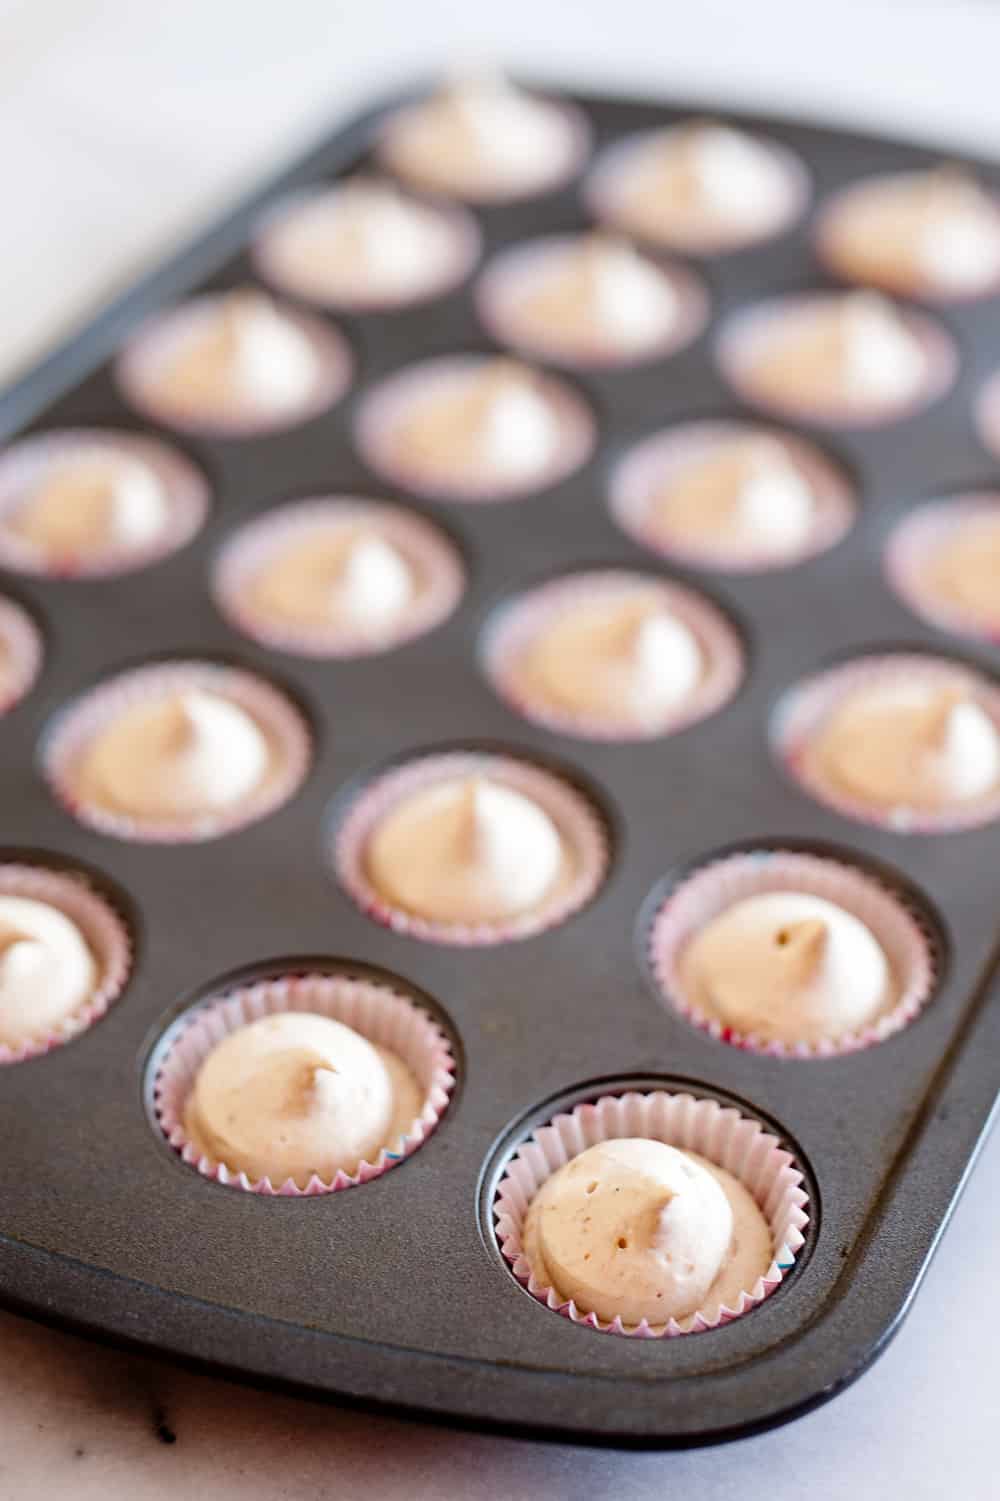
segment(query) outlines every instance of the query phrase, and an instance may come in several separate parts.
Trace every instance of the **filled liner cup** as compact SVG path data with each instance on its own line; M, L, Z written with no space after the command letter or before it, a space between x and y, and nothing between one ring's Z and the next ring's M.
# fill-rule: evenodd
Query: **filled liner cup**
M664 1000L695 1027L732 1046L778 1058L828 1058L857 1051L883 1041L905 1028L919 1013L933 992L937 976L936 948L919 911L885 883L861 869L832 858L777 848L740 852L711 861L679 882L655 912L648 933L648 963ZM777 1040L740 1032L704 1010L682 979L681 961L687 944L708 924L738 902L770 892L808 894L832 903L862 922L885 952L892 978L894 1001L865 1026L818 1042Z
M493 1208L497 1242L516 1279L545 1307L573 1321L606 1333L642 1338L656 1338L703 1332L742 1317L769 1296L789 1273L804 1242L804 1231L809 1221L809 1203L803 1175L790 1152L758 1122L717 1101L664 1090L606 1095L557 1115L519 1144L498 1186ZM529 1207L540 1188L557 1171L590 1146L615 1138L652 1139L699 1155L730 1173L746 1188L763 1214L771 1233L772 1259L760 1276L740 1294L735 1306L722 1305L661 1324L624 1325L619 1317L605 1322L563 1297L534 1268L525 1248L524 1229Z
M82 935L94 959L97 972L94 987L84 1004L53 1026L15 1044L0 1043L0 1065L16 1063L45 1054L78 1036L106 1014L126 986L132 963L132 940L126 921L83 874L30 864L0 863L0 897L20 897L49 905L73 922Z

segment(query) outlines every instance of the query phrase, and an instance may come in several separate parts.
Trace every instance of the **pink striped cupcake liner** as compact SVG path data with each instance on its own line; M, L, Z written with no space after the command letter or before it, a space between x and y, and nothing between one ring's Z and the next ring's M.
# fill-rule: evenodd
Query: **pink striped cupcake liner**
M0 454L0 565L22 574L68 578L103 578L136 571L172 554L187 544L203 526L209 509L209 488L204 476L182 453L155 438L126 431L79 427L38 434L17 441ZM21 536L7 522L56 467L77 458L85 461L99 455L117 456L141 465L160 486L167 507L164 522L156 536L140 544L115 543L60 554Z
M938 595L925 573L939 549L950 542L965 524L992 517L1000 525L1000 492L983 492L965 494L922 505L900 523L892 535L885 556L885 573L890 586L913 612L930 623L946 630L1000 644L1000 591L997 596L995 616L987 621L979 613Z
M810 292L770 298L732 314L723 325L716 344L716 359L724 379L740 398L752 406L775 415L835 427L869 428L885 425L910 417L944 395L954 383L958 368L958 348L944 327L928 315L909 308L899 308L908 330L920 346L924 359L924 375L917 388L903 397L884 400L813 400L805 393L779 398L763 390L754 372L760 355L799 323L806 324L817 313L841 300L845 294L834 292Z
M213 583L216 601L223 615L245 635L265 645L296 654L321 658L349 658L387 650L431 631L456 609L464 589L464 569L456 548L435 526L403 507L357 497L340 495L308 499L275 508L239 529L225 545L216 566ZM378 634L346 630L337 623L304 625L271 618L252 599L252 586L264 567L287 547L338 528L358 524L368 524L379 537L393 545L413 568L418 578L417 594L407 607L404 618Z
M437 357L414 364L386 378L361 400L355 424L355 441L365 463L385 480L423 497L469 503L483 503L521 498L550 487L569 477L590 458L596 443L596 423L588 404L567 384L550 375L534 370L540 394L548 404L561 433L553 455L533 474L510 479L484 469L473 473L452 471L447 464L416 466L397 453L399 427L436 398L452 397L496 357L482 354Z
M772 140L754 135L754 143L765 150L771 162L780 168L786 185L783 203L777 206L769 221L751 228L734 224L730 229L706 223L700 234L671 233L644 222L629 204L629 187L635 167L652 144L683 126L634 133L610 145L599 154L583 188L584 203L598 221L622 233L683 254L713 256L730 253L770 240L787 231L804 214L810 195L810 176L797 155Z
M647 937L649 966L665 1003L714 1039L746 1051L784 1059L825 1059L852 1053L881 1042L901 1031L918 1015L934 991L937 979L937 947L919 910L881 880L859 868L831 858L774 848L745 851L713 860L679 882L653 916ZM681 961L687 945L705 926L741 900L765 893L793 891L825 899L856 917L874 935L888 959L895 990L893 1005L863 1028L815 1043L801 1042L793 1044L742 1033L704 1011L682 981Z
M218 995L190 1010L169 1034L158 1058L152 1090L153 1112L161 1133L183 1161L212 1182L258 1194L302 1198L338 1192L378 1178L410 1157L432 1134L448 1105L455 1083L456 1061L447 1034L424 1008L388 983L335 973L305 973L252 982ZM420 1111L399 1140L385 1144L374 1162L362 1161L353 1173L339 1172L328 1182L314 1174L303 1188L290 1178L278 1184L266 1176L257 1181L201 1152L188 1136L183 1115L201 1065L226 1036L246 1025L279 1012L305 1012L331 1018L353 1029L368 1041L397 1055L408 1068L424 1093Z
M502 606L485 633L482 656L486 674L498 695L523 717L554 731L594 740L623 742L672 734L715 713L734 696L745 674L745 656L738 634L719 609L694 590L673 582L625 570L603 570L571 575L548 582ZM528 651L540 632L577 607L608 599L627 598L631 593L658 594L664 608L691 631L703 655L703 675L691 694L682 701L669 706L656 722L611 721L603 717L573 713L546 702L533 683L525 664Z
M793 1268L809 1221L809 1202L803 1174L791 1153L758 1122L715 1100L658 1090L605 1095L554 1117L519 1144L499 1184L493 1207L497 1242L516 1279L540 1304L574 1322L607 1334L649 1339L705 1332L746 1315L773 1293ZM742 1291L736 1306L698 1312L663 1324L625 1325L619 1317L609 1322L578 1309L574 1301L563 1298L533 1267L523 1244L527 1209L544 1183L563 1166L595 1143L622 1138L649 1138L701 1156L732 1174L750 1193L770 1226L773 1258L752 1286Z
M426 942L461 947L480 947L528 938L564 922L592 899L605 878L610 858L606 825L593 804L567 781L533 763L497 753L460 751L424 755L378 777L358 795L335 830L332 853L335 871L344 888L364 914L391 930ZM463 924L429 920L395 906L372 884L367 871L367 846L374 829L384 816L407 798L433 785L472 776L483 776L511 788L534 801L551 818L564 841L571 867L565 879L534 909L499 923Z
M226 410L208 411L201 415L170 399L161 386L162 374L179 351L204 330L210 329L228 294L203 294L155 315L142 324L115 360L115 380L128 403L150 420L200 435L240 438L273 433L299 425L332 407L346 392L353 378L354 360L346 338L327 320L289 305L280 305L281 316L296 328L311 347L316 367L313 383L297 405L272 412L249 409L235 403Z
M699 278L684 266L661 259L649 262L674 300L659 324L652 320L642 344L620 346L612 339L591 339L577 329L569 329L563 338L536 329L523 301L558 272L582 240L577 235L555 235L521 244L498 253L478 279L475 296L480 321L498 341L543 360L585 367L607 367L631 365L661 359L680 350L695 339L707 321L709 310L708 292Z
M921 684L932 690L951 689L968 692L993 721L1000 736L1000 689L991 679L960 662L918 653L897 652L841 662L790 690L778 706L771 728L773 751L790 776L814 798L847 818L902 834L936 834L980 827L1000 817L1000 784L987 795L968 804L943 810L917 809L902 805L887 809L872 804L842 789L827 777L813 752L828 717L854 692L897 687L902 676L910 686Z
M104 1016L125 988L132 965L132 939L125 921L83 873L48 868L30 864L0 863L0 896L27 898L56 908L77 927L96 961L98 973L95 986L86 1003L53 1027L16 1044L0 1043L0 1065L12 1064L43 1055L77 1037Z
M628 451L612 473L609 504L612 518L634 541L656 553L692 567L749 573L789 567L831 549L848 532L856 516L855 493L845 473L814 445L795 434L749 422L708 420L686 423L655 433ZM719 447L757 437L767 437L779 442L797 471L806 479L813 501L813 513L808 536L792 550L762 543L750 547L710 538L700 542L671 533L668 525L656 518L656 504L662 493L689 467L709 458Z
M185 843L220 837L268 816L292 797L308 773L312 752L311 736L302 715L281 692L254 674L213 662L180 660L138 667L122 673L95 688L60 712L42 747L42 769L53 795L78 821L111 837L138 842ZM269 771L259 787L233 807L190 818L170 817L143 819L106 807L88 798L80 787L80 772L96 736L123 713L142 703L151 703L189 691L201 691L219 696L245 710L267 739L271 754Z
M0 596L0 716L8 712L27 695L37 678L43 662L43 648L41 636L32 619L22 607L6 597Z
M323 287L321 274L312 278L302 275L287 259L287 238L311 211L335 203L342 184L335 183L291 194L272 207L260 222L250 253L259 276L283 293L321 307L350 312L384 312L426 302L446 294L466 279L481 256L482 238L478 223L467 210L446 201L420 197L419 205L434 212L451 243L437 264L424 264L420 285L403 295L391 296L379 291L334 294Z

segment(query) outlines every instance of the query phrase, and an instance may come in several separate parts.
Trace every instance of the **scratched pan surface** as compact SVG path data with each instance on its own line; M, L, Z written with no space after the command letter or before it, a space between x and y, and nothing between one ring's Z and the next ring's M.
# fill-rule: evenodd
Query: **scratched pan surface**
M713 321L684 353L637 370L584 377L602 427L594 459L568 482L522 503L481 507L422 504L462 545L470 573L462 606L444 627L383 657L329 664L279 656L239 638L215 613L206 584L217 548L238 521L284 498L338 490L392 496L360 460L350 438L355 404L375 380L421 354L488 345L467 287L417 310L341 319L359 356L356 385L340 406L300 428L267 439L183 442L211 479L212 518L194 544L151 568L108 584L3 577L0 589L29 605L44 630L47 663L33 693L0 724L2 853L31 850L90 867L123 893L138 934L131 984L107 1017L71 1045L0 1073L0 1295L18 1309L262 1381L457 1421L596 1441L691 1445L771 1425L825 1399L860 1372L892 1335L911 1299L987 1129L1000 1076L1000 986L995 975L1000 826L944 837L906 837L849 823L790 786L767 750L768 717L781 691L833 655L887 642L955 651L991 670L996 652L960 644L915 620L883 585L880 558L890 527L923 497L997 482L996 467L973 433L972 400L1000 347L1000 300L943 312L963 356L957 388L924 414L875 432L834 434L826 445L856 476L862 511L847 540L826 555L784 572L735 580L669 568L727 606L749 641L750 671L741 693L721 714L674 737L626 747L570 741L524 723L492 695L477 665L477 633L492 603L520 582L581 563L658 566L610 522L606 502L608 468L629 440L686 415L738 413L710 357L718 317L771 290L824 284L802 225L769 244L710 263ZM808 1240L792 1276L753 1314L700 1337L645 1342L603 1336L542 1309L509 1276L488 1230L491 1192L514 1136L564 1102L631 1080L670 1083L732 1101L773 1125L807 1166L814 1208ZM458 1090L439 1130L405 1165L363 1188L300 1202L220 1189L182 1165L149 1127L145 1083L151 1050L173 1016L226 975L272 970L310 956L391 971L422 991L454 1030L460 1067ZM715 1043L663 1009L643 971L636 934L644 904L670 873L721 847L764 838L841 850L907 878L938 915L944 937L942 982L920 1019L890 1042L838 1061L799 1063L762 1058ZM519 944L462 952L386 933L359 913L331 877L323 843L332 804L355 779L407 750L475 738L556 760L589 785L608 811L615 839L612 874L595 902L567 925ZM290 687L316 727L316 761L305 786L284 810L247 830L198 847L121 843L85 829L52 801L38 773L37 744L54 711L103 672L155 655L196 652L235 659ZM141 316L198 287L226 287L251 275L245 245L255 213L285 190L330 178L362 161L382 105L331 137L198 242L138 285L0 402L0 435L85 422L144 427L115 392L105 360ZM816 197L864 173L930 162L924 149L796 124L751 118L806 161ZM577 183L542 200L481 212L487 252L528 235L586 224ZM599 144L685 114L681 107L582 98Z

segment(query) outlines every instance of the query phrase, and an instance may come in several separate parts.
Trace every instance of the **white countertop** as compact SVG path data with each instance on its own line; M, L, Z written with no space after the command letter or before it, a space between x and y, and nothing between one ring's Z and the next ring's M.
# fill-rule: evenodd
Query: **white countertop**
M727 97L1000 153L1000 7L988 0L841 0L836 6L799 0L576 0L571 6L512 0L484 9L433 0L298 0L260 6L232 0L175 0L155 7L121 0L0 0L0 134L4 203L0 292L0 379L16 370L98 301L331 119L351 112L375 92L446 59L502 58L533 72L621 90ZM465 1435L260 1394L90 1345L0 1314L0 1501L72 1495L76 1501L142 1501L188 1493L250 1501L337 1497L545 1498L694 1495L701 1501L842 1496L978 1500L997 1495L994 1419L1000 1402L1000 1318L993 1293L1000 1234L1000 1136L988 1146L908 1321L883 1359L845 1395L790 1427L727 1447L676 1454L613 1453Z

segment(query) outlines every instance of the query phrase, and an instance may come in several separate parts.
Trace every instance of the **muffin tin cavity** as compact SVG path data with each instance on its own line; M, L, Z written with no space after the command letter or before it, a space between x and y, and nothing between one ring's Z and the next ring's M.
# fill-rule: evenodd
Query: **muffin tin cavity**
M589 236L553 236L513 247L494 258L479 278L475 292L477 309L484 325L499 341L536 358L584 368L625 366L668 357L696 339L708 319L709 303L706 286L687 268L672 262L642 256L625 241L597 234Z
M18 573L63 578L105 578L138 570L180 549L194 537L206 520L210 500L207 479L185 454L157 438L121 430L94 427L63 429L22 438L0 453L0 564Z
M649 435L627 450L612 471L608 496L612 518L634 540L651 551L691 567L737 573L761 572L790 566L829 550L848 532L855 519L857 496L846 469L817 446L793 432L755 422L707 418L685 423Z
M501 1164L494 1168L488 1203L492 1233L511 1274L543 1307L601 1332L647 1339L710 1331L749 1313L772 1294L794 1267L816 1209L811 1209L804 1171L782 1140L737 1106L663 1084L662 1088L611 1086L588 1098L546 1115L543 1123L517 1133ZM529 1214L532 1203L552 1175L594 1146L623 1139L658 1141L724 1170L747 1192L766 1221L771 1253L762 1257L760 1268L730 1301L661 1323L646 1318L634 1324L588 1311L554 1287L531 1229ZM632 1237L645 1242L650 1231L643 1217L623 1214L610 1226L618 1251L628 1251ZM585 1190L596 1206L601 1185L596 1178ZM602 1250L599 1231L590 1236L595 1258ZM624 1291L624 1280L612 1271L612 1288ZM581 1237L587 1237L587 1219L578 1227ZM545 1213L557 1214L555 1205L548 1205ZM666 1224L657 1233L670 1235Z
M732 314L723 324L715 346L720 373L738 397L749 405L783 418L832 427L877 428L914 415L941 398L955 382L959 361L957 346L943 324L923 313L894 303L874 293L807 292L773 298Z
M738 691L745 669L745 649L737 630L720 609L701 593L656 575L620 570L595 570L567 575L544 583L499 607L486 627L480 649L484 670L496 692L525 718L554 731L587 739L623 742L674 733L716 712Z
M436 627L456 608L464 588L464 566L457 550L445 534L412 510L350 495L337 495L304 500L273 508L241 528L228 539L216 564L213 590L219 609L242 634L276 649L308 657L349 658L387 650Z
M901 521L890 537L885 554L886 580L914 614L943 630L996 643L1000 642L1000 507L999 491L978 491L920 505Z
M133 940L130 924L124 915L124 901L104 879L61 859L40 855L0 858L0 1066L42 1056L78 1036L102 1018L127 985L132 964Z
M447 355L406 367L387 378L363 397L355 419L356 444L366 463L381 479L425 498L470 503L517 499L551 488L573 475L590 457L597 440L596 421L588 402L566 381L517 361L479 354Z
M809 196L809 176L800 158L772 139L712 121L689 120L617 140L601 152L584 184L586 206L600 222L622 233L672 251L699 256L714 256L746 249L769 240L789 229L804 212Z
M1000 199L970 172L944 162L916 171L874 175L840 190L823 203L813 228L816 254L835 277L933 303L971 301L995 294L1000 284Z
M926 653L897 651L863 656L835 664L786 692L772 717L771 736L774 753L789 775L811 796L849 818L904 834L940 834L987 825L1000 817L1000 687L993 677L960 659Z
M301 424L333 406L347 391L353 375L353 356L346 338L327 320L266 298L261 292L245 286L225 294L205 295L153 317L135 333L115 362L115 376L125 400L149 420L201 435L236 438L275 433Z
M146 1069L146 1100L152 1124L183 1162L214 1183L259 1194L304 1197L337 1192L376 1179L412 1155L434 1131L447 1107L455 1083L456 1061L450 1035L405 982L359 971L348 964L313 965L278 967L269 975L260 973L241 984L223 983L182 1012L158 1039ZM190 1108L200 1068L222 1041L244 1028L294 1013L323 1017L342 1024L396 1061L391 1077L397 1089L400 1084L400 1064L416 1087L417 1108L372 1160L365 1158L350 1171L341 1169L326 1179L314 1172L304 1181L250 1175L201 1147L193 1137ZM303 1044L299 1086L303 1100L289 1104L291 1122L307 1108L306 1099L317 1091L315 1058Z
M593 899L605 879L610 859L609 825L599 807L571 776L511 752L470 749L423 753L375 777L334 815L330 836L331 861L341 885L365 914L392 930L427 942L469 947L499 944L532 937L563 923Z
M822 1059L850 1053L886 1040L914 1020L936 989L944 951L940 925L924 898L893 872L870 869L848 852L821 854L776 843L725 852L660 885L647 902L638 930L642 960L663 1003L718 1042L779 1058ZM719 998L701 992L705 981L690 962L706 929L753 903L760 914L756 933L751 919L728 951L717 951ZM870 1015L861 1020L848 1019L861 1006L862 972L876 965ZM779 1030L762 1032L734 1017L764 1014Z
M55 798L83 824L120 839L167 843L193 842L219 837L268 816L293 796L309 769L312 737L302 713L284 693L257 675L218 662L178 660L132 668L105 681L62 710L44 737L41 749L42 770Z
M261 277L286 294L323 307L357 313L391 311L445 295L471 272L481 252L481 236L474 216L458 207L401 194L391 182L359 176L315 191L296 194L269 211L259 225L251 253Z
M591 129L586 114L569 103L516 87L497 74L452 79L431 96L393 111L377 128L375 149L382 166L416 188L482 205L506 204L556 190L579 171L590 151Z

